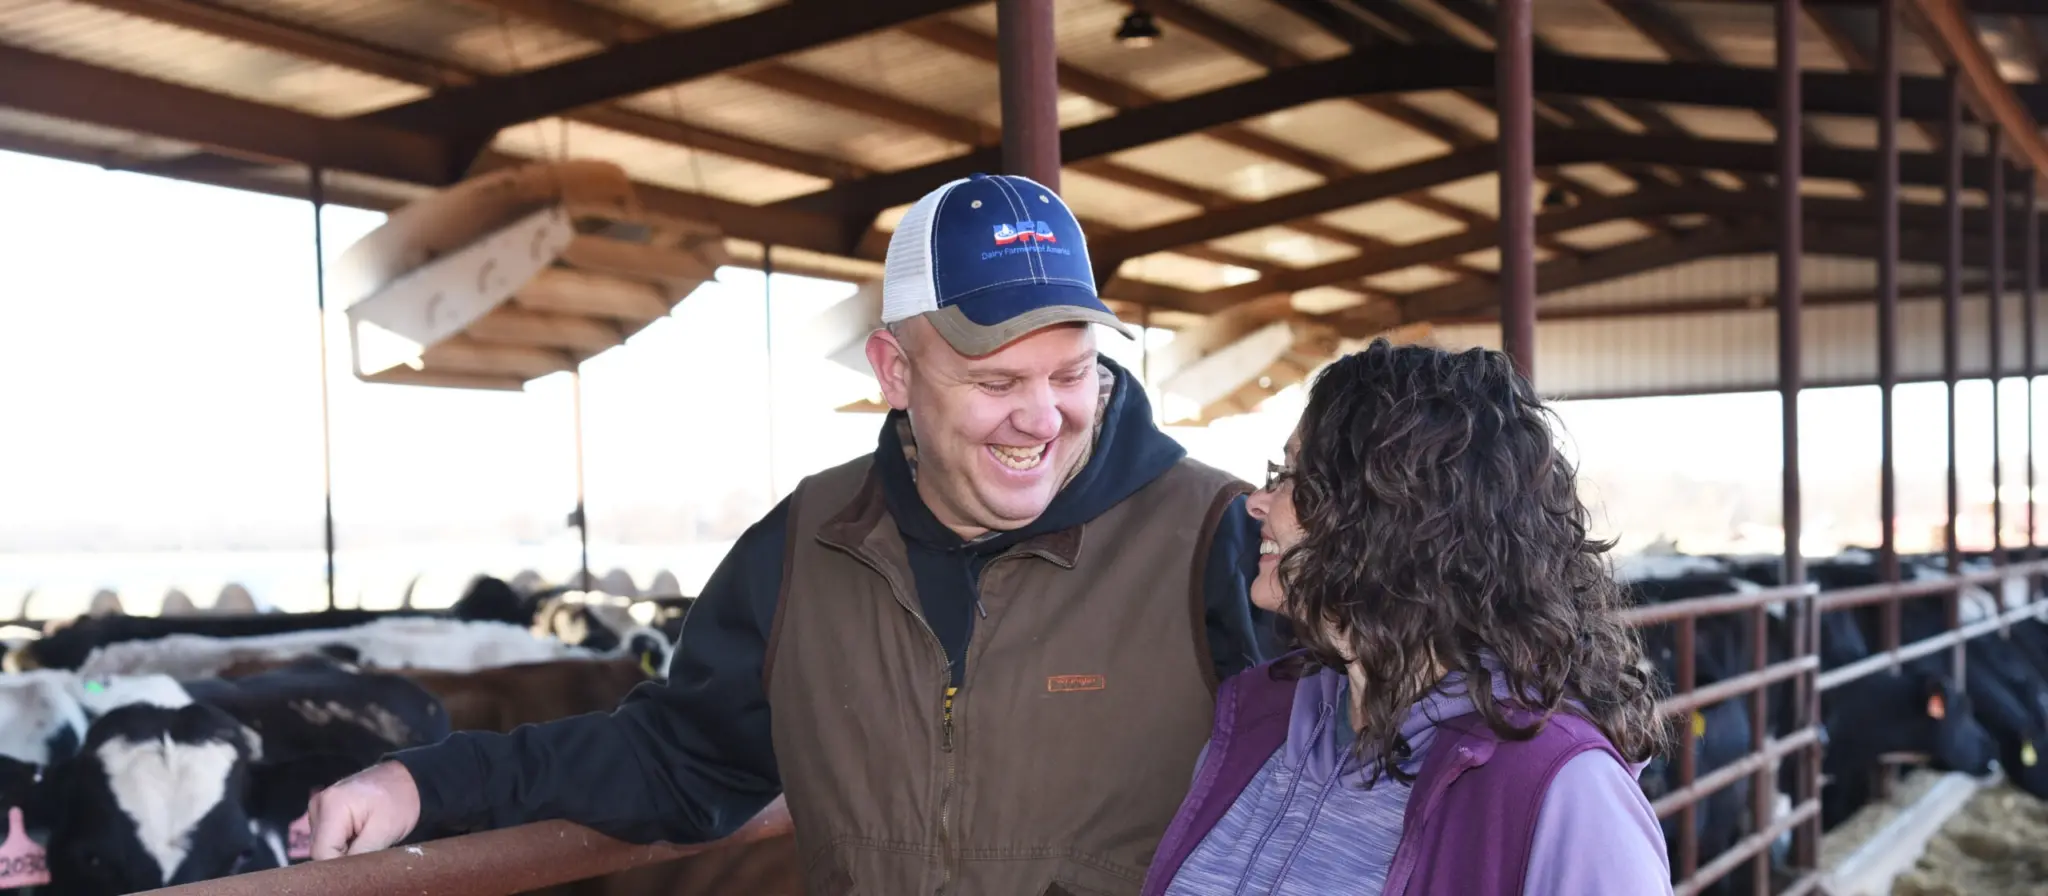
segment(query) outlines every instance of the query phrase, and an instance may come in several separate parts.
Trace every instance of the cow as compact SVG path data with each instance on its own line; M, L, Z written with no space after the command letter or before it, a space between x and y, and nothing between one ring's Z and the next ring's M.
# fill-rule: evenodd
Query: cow
M1823 827L1839 823L1868 800L1868 784L1885 753L1906 752L1928 755L1935 766L1980 775L1989 770L1996 743L1973 715L1970 696L1938 670L1875 673L1824 694L1820 727L1824 744ZM1730 561L1725 558L1661 559L1650 571L1667 578L1639 578L1625 585L1642 602L1657 603L1733 593L1749 593L1778 579L1777 561ZM1695 684L1709 685L1750 671L1752 620L1740 613L1701 617L1695 621ZM1751 732L1747 697L1703 707L1690 721L1696 734L1696 776L1704 776L1748 753ZM1751 830L1746 778L1703 799L1696 810L1701 860L1707 862ZM1853 610L1822 614L1821 656L1823 669L1837 668L1869 656L1869 640ZM1644 629L1647 658L1670 687L1676 671L1675 624L1659 624ZM1820 563L1815 580L1826 586L1850 587L1875 581L1872 564L1852 555L1836 563ZM1796 726L1790 681L1767 689L1766 736L1782 736ZM1776 663L1792 655L1782 604L1766 607L1766 663ZM1662 757L1643 773L1644 790L1655 798L1675 785L1672 761ZM1778 769L1778 815L1790 812L1795 770L1789 762ZM1709 891L1740 892L1749 880L1736 874ZM1835 744L1826 739L1828 730L1857 732L1848 744ZM1674 820L1666 819L1667 838L1678 834ZM1780 842L1772 850L1780 854L1790 844Z
M51 896L112 896L284 865L293 858L286 841L314 791L373 763L391 750L437 742L450 733L445 709L430 693L399 676L352 673L327 660L313 658L238 680L202 680L183 683L190 701L176 708L142 701L114 707L93 720L76 755L49 765L27 800L29 817L46 827Z
M569 716L614 710L632 688L651 679L640 660L626 658L609 660L557 660L466 671L398 670L393 673L412 681L436 697L446 709L452 730L479 730L506 733L523 724L544 722ZM221 671L220 678L234 680L288 665L293 661L260 660L240 662Z
M2048 798L2048 764L2041 761L2040 751L2048 748L2048 683L2016 647L1995 634L1975 638L1965 644L1964 684L1977 719L1997 741L1999 763L2015 786L2037 797ZM1934 637L1948 629L1944 607L1924 603L1902 608L1901 638L1908 643ZM1909 667L1929 673L1946 669L1951 659L1949 650L1912 660Z
M637 636L656 634L672 643L677 638L668 634L668 625L659 630L651 627L658 622L667 622L664 604L638 601L628 596L554 588L537 592L528 599L531 606L531 630L536 637L550 637L600 651L614 651ZM678 637L681 621L679 617L671 617Z
M345 629L300 631L254 637L218 638L180 634L149 641L125 641L96 649L78 669L89 676L159 673L185 678L212 675L240 660L325 655L366 667L385 670L419 668L463 670L557 659L632 656L644 658L654 673L665 674L669 643L649 628L633 631L627 641L606 652L538 637L521 628L498 622L466 622L448 619L396 616Z
M121 642L157 640L172 635L199 635L220 638L233 638L349 628L391 618L423 618L478 622L499 622L523 627L530 624L532 615L525 602L502 581L481 575L448 611L335 609L301 613L264 613L260 612L144 617L120 615L84 616L54 624L19 657L10 657L10 669L46 668L79 669L94 650ZM240 586L230 586L224 594Z

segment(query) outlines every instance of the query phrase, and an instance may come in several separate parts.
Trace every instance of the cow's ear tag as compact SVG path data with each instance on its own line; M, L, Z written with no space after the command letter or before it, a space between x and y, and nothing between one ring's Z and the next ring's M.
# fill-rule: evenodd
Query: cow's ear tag
M1927 715L1933 719L1940 720L1945 718L1945 701L1941 694L1930 695L1927 705Z
M7 815L7 827L5 840L0 842L0 889L47 886L50 882L45 849L27 836L23 812L20 808L9 808Z
M649 678L658 678L661 676L655 666L655 655L653 651L644 651L641 655L641 668Z
M2034 745L2029 741L2023 741L2021 752L2021 762L2024 767L2032 767L2038 762L2038 756Z
M105 683L97 680L88 680L83 684L84 690L88 693L101 693L105 691Z
M1695 738L1704 738L1706 731L1706 721L1702 713L1696 710L1692 713L1691 720L1692 730Z

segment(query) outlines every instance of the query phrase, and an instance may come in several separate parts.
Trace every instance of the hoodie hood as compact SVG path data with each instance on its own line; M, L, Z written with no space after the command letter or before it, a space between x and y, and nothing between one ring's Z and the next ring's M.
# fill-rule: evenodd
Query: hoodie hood
M1099 403L1092 449L1085 464L1059 492L1041 515L1021 529L990 533L968 543L938 521L917 492L906 436L914 439L906 412L891 409L882 427L874 459L889 511L906 538L941 550L966 547L976 554L992 554L1037 535L1065 529L1091 521L1172 468L1185 456L1185 448L1155 426L1148 398L1131 373L1107 357L1098 355L1098 369L1105 385L1103 401Z

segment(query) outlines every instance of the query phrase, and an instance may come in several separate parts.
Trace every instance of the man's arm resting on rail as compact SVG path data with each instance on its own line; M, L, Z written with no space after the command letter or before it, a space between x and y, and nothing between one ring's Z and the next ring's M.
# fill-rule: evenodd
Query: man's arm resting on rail
M762 667L780 585L788 507L787 499L744 533L706 584L688 616L672 660L668 681L639 684L613 713L592 713L499 733L459 732L440 744L394 754L418 783L422 819L412 839L564 818L631 842L701 843L731 834L780 794L781 784L772 746Z

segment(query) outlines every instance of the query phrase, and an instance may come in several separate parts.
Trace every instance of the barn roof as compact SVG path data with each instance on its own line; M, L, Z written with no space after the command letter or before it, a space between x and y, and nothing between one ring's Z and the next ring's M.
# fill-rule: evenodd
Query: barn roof
M721 227L733 258L751 264L771 242L779 270L872 278L890 229L910 200L948 177L1001 164L995 4L942 0L0 0L0 147L296 197L307 195L308 165L323 168L327 200L387 210L472 174L534 159L595 158L617 162L636 180L650 212ZM1060 0L1056 7L1065 197L1088 225L1105 295L1157 325L1183 327L1236 304L1287 292L1293 309L1356 339L1401 322L1473 320L1493 314L1497 263L1491 4L1478 0L1144 0L1162 35L1149 47L1124 46L1115 35L1134 5L1113 0ZM1756 257L1773 238L1773 4L1759 0L1543 0L1535 4L1539 285L1550 294L1704 259ZM1807 0L1800 37L1805 79L1809 253L1868 256L1874 237L1876 4L1871 0ZM2028 0L1903 0L1901 170L1907 247L1938 245L1943 67L1955 55L1923 8L1967 2L1961 18L2021 112L2037 122L2048 110L2048 86L2040 83L2048 21ZM1983 152L1982 128L1968 128L1966 152ZM1965 183L1982 184L1983 164L1969 164ZM1673 311L1699 298L1672 294Z

